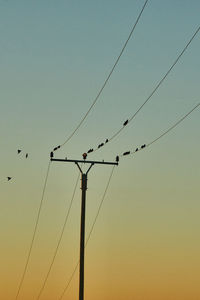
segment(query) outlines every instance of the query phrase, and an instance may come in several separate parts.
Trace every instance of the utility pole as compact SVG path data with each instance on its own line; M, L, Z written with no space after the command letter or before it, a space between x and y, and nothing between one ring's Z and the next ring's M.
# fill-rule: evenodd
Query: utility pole
M87 152L83 154L83 160L79 160L59 159L54 159L53 156L53 152L51 152L50 157L51 157L51 161L66 162L72 162L76 164L81 174L81 188L82 192L81 203L81 214L80 235L80 259L79 280L79 300L84 300L84 264L85 252L84 254L85 246L85 220L86 200L87 180L87 176L90 170L94 164L113 165L118 165L118 158L116 162L93 161L88 161L86 160L87 156ZM84 174L83 172L79 164L80 163L87 164L91 164L90 165L88 169Z

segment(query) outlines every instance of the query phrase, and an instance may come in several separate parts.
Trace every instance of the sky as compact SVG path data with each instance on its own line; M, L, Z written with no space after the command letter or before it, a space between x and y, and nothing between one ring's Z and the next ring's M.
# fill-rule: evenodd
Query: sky
M15 300L21 277L23 273L40 203L51 149L65 142L84 116L98 93L115 62L144 4L142 0L106 0L98 1L34 0L0 0L0 83L1 87L0 108L0 138L1 144L0 167L0 252L0 299ZM85 299L90 300L183 300L200 299L199 281L200 265L199 217L200 135L199 130L200 110L196 109L193 113L171 132L155 143L133 155L120 158L119 166L115 167L113 175L85 254ZM149 0L138 24L119 62L97 102L80 128L67 144L54 153L56 158L82 159L82 153L111 137L122 125L125 120L131 117L150 94L178 56L199 26L200 1L194 0L181 0L167 1ZM199 33L161 86L130 124L112 141L89 157L95 160L115 161L115 157L125 151L132 151L143 144L148 144L171 126L199 102L200 37ZM74 164L52 162L48 178L37 230L26 274L18 300L33 300L37 298L53 256L70 203L79 171ZM62 241L49 277L40 300L58 300L66 286L79 258L79 240L81 192L79 181ZM112 166L94 165L88 176L86 223L86 236L88 236L106 187ZM62 300L78 299L78 273L76 272ZM8 182L6 176L11 176L12 180ZM23 150L17 155L17 149Z

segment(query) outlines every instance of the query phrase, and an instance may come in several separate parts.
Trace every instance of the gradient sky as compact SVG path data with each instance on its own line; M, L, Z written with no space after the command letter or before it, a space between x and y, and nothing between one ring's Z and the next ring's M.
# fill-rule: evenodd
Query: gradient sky
M0 0L0 68L1 100L0 119L1 161L0 176L1 181L0 196L0 266L0 299L14 300L23 270L32 235L43 187L50 151L54 147L64 142L76 126L93 101L112 67L145 1L137 0L78 1L54 0ZM147 149L120 160L120 165L116 168L100 214L86 251L85 282L85 300L199 300L200 248L199 232L200 224L199 212L200 140L200 110L196 109L181 125ZM81 128L68 144L56 153L56 157L80 158L83 152L96 146L117 131L126 119L130 117L146 99L199 26L200 4L198 0L174 0L169 1L149 0L139 23L115 71L96 105ZM152 141L199 102L200 38L199 34L157 92L133 121L112 143L91 155L92 159L113 161L116 155ZM29 266L20 294L19 300L32 300L36 299L51 260L72 195L78 171L75 165L70 164L52 163L38 229ZM58 254L41 300L58 300L77 262L79 252L80 198L79 185L77 189L70 216ZM87 234L95 216L111 171L110 166L95 166L89 173L87 200L86 228ZM70 300L78 298L78 271L63 299ZM7 176L13 176L11 183L6 181ZM23 153L17 156L17 149L23 149ZM25 152L29 152L29 160L24 157Z

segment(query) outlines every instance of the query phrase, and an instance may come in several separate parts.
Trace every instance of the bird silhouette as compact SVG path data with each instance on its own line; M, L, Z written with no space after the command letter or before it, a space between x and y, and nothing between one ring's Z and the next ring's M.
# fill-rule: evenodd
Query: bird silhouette
M90 153L94 151L93 149L89 149L87 153Z
M139 151L138 150L138 148L136 148L135 152Z
M7 177L7 179L9 182L12 178L13 177Z
M109 143L107 142L110 140L106 139L105 143Z
M56 147L52 150L55 151L61 147L60 145Z
M28 158L28 153L26 153L26 158Z
M102 147L104 144L105 143L102 143L98 145L98 148Z
M21 153L22 150L18 149L17 152L18 154Z
M123 124L123 126L126 126L127 125L129 120L127 119Z
M124 152L123 155L129 155L130 153L130 151L126 151L128 152Z
M116 162L119 162L119 156L116 156Z

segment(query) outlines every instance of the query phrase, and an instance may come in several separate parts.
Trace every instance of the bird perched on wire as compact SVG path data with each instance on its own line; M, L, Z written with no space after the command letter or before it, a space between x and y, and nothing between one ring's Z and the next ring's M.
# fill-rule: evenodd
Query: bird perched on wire
M102 143L98 145L98 148L102 147L103 145L104 147L104 143Z
M129 155L130 153L130 151L126 151L128 152L124 152L123 155Z
M126 126L128 124L129 120L127 119L123 124L123 126Z
M13 178L8 176L7 179L9 181Z
M56 147L52 150L55 151L57 150L62 147L60 145Z
M90 153L94 151L92 148L90 149L89 149L87 153Z

